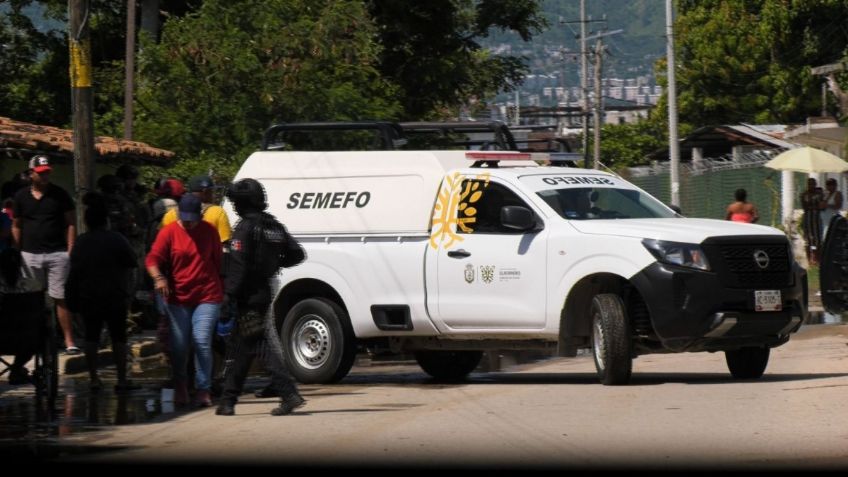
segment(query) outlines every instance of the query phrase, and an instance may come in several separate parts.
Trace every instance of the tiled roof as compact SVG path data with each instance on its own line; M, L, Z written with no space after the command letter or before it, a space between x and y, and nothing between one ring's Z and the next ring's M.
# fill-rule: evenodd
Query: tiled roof
M71 160L73 156L73 131L71 130L13 120L5 117L0 117L0 151L34 154L39 153L47 154L55 158ZM106 162L117 160L129 162L163 164L174 158L174 152L153 147L145 143L103 136L96 136L95 141L95 152L99 161Z

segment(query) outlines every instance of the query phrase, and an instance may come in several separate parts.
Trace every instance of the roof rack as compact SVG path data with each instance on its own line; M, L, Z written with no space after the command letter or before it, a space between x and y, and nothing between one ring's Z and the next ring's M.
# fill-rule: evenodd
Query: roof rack
M406 134L418 134L437 133L443 136L460 133L493 133L493 141L477 140L453 141L455 145L473 146L478 145L485 150L497 149L514 151L518 149L512 133L505 123L498 121L479 122L475 121L467 121L463 122L403 122L399 125Z
M490 151L494 150L532 152L566 153L562 149L569 150L567 142L560 138L538 138L516 139L510 129L543 129L539 126L519 127L510 127L500 121L424 122L357 121L347 122L333 122L282 123L271 126L264 134L262 142L262 150L276 150L286 148L292 145L292 136L286 137L286 133L299 132L354 131L373 131L375 135L368 146L368 150L397 150L408 144L408 139L417 135L435 134L450 141L446 144L463 147L467 150L475 150ZM449 136L455 134L467 135L465 140L455 140ZM467 137L474 133L486 133L488 137ZM327 146L332 148L334 136L329 138ZM547 147L532 147L536 144L547 144ZM325 144L316 141L319 147ZM568 163L573 163L570 157Z
M299 123L282 123L271 126L263 135L262 150L278 149L284 147L286 143L277 141L278 137L281 133L295 131L301 132L306 131L338 131L369 130L376 131L376 140L374 145L376 150L393 150L406 142L403 136L403 132L397 123L385 121L366 121L361 122L321 122Z

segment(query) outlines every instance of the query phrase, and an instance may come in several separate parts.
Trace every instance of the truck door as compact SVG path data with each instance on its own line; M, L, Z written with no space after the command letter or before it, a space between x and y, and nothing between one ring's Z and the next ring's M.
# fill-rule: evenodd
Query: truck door
M492 180L467 179L462 182L462 191L475 188L483 193L476 196L477 201L456 204L457 221L453 225L456 234L452 246L440 246L436 251L436 300L438 321L450 328L467 328L514 329L543 328L545 324L546 284L546 251L544 231L520 232L503 227L500 220L501 208L505 206L522 206L534 211L523 199L507 187Z
M820 283L822 303L826 311L834 314L838 314L848 310L848 220L840 216L835 216L829 225L822 252L820 270Z

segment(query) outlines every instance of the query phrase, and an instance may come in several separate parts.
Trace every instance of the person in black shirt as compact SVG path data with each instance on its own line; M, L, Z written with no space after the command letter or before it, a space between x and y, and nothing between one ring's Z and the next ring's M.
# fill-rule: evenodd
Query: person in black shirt
M227 348L228 355L223 396L216 411L217 415L232 415L254 357L258 354L263 355L266 367L272 374L272 386L281 398L280 406L271 411L271 415L287 415L306 403L299 393L295 382L286 370L282 347L276 328L271 302L270 278L275 275L281 266L294 266L305 258L304 251L275 218L264 211L267 207L263 186L254 179L243 179L233 184L227 191L227 198L231 200L240 219L233 232L227 262L224 291L225 297L222 315L219 319L219 335L227 334L226 328L235 322Z
M115 391L119 393L139 388L127 380L127 313L131 293L129 273L137 266L137 258L126 238L118 232L107 229L108 206L106 198L96 193L88 193L83 200L86 207L84 220L90 231L79 236L70 257L70 270L66 286L66 299L69 309L82 315L85 326L85 355L90 377L90 389L97 392L102 386L98 373L98 350L101 331L104 323L108 326L117 373Z
M81 352L75 344L73 334L71 316L64 299L64 286L67 278L69 255L73 247L76 234L76 222L73 201L68 193L60 187L49 182L51 168L47 156L40 155L32 158L29 162L30 186L19 190L14 196L14 216L12 228L13 246L20 250L25 261L36 273L47 290L49 296L55 301L59 323L63 331L67 354L77 354Z

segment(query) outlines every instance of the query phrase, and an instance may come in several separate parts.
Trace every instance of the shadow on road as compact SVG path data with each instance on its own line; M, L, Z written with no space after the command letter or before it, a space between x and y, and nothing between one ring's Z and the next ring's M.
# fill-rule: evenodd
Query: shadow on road
M336 389L347 386L376 385L395 385L408 387L412 386L430 389L437 389L461 386L494 384L503 385L553 384L570 385L600 385L596 373L502 373L473 373L466 381L445 383L437 381L424 374L415 373L392 375L360 375L353 379L346 379L335 385ZM786 382L848 377L847 373L766 374L762 378L746 380L735 379L728 373L637 373L633 374L629 386L656 385L670 383L696 385L725 384L747 382Z

